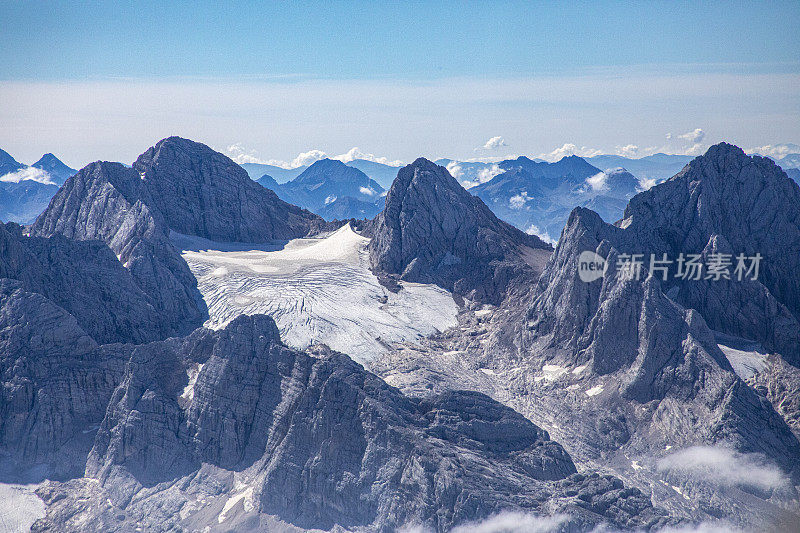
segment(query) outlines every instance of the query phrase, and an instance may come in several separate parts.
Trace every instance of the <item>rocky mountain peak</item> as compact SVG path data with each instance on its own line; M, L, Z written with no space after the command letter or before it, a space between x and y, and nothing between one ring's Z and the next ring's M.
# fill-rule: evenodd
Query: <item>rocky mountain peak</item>
M261 242L301 237L309 233L322 219L306 211L282 201L271 191L253 182L242 168L226 156L213 150L206 145L178 137L170 137L161 141L141 155L132 167L145 182L155 207L164 217L171 230L220 241Z
M30 166L47 171L56 183L61 184L70 176L74 174L76 171L65 164L52 153L46 153L35 163Z
M422 157L411 164L401 169L386 197L386 208L373 222L374 238L370 244L370 256L374 269L410 281L433 282L463 295L495 301L501 299L510 279L525 272L533 276L538 266L531 263L531 256L525 250L550 250L549 246L536 237L525 233L496 218L481 200L469 194L444 168Z
M692 160L682 171L666 182L634 197L625 210L623 225L643 248L659 253L702 253L712 235L723 236L734 253L749 256L760 254L762 258L758 282L764 286L779 308L785 306L796 318L800 318L800 277L796 275L800 268L800 188L769 158L747 155L739 148L725 142L712 147L703 155ZM708 315L719 314L709 310ZM722 300L731 300L730 295Z
M25 166L18 162L8 153L1 149L0 150L0 176L8 173L17 171Z

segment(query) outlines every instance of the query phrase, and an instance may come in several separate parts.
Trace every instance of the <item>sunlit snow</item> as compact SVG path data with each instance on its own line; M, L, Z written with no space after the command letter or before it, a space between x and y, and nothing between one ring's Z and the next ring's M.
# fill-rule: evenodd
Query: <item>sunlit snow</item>
M734 370L739 377L745 380L749 379L763 370L766 364L767 355L758 343L724 335L717 334L717 339L718 345L729 361Z
M13 533L30 531L32 524L38 519L45 516L45 503L33 492L39 485L25 485L0 483L0 533Z
M208 307L210 317L206 327L221 328L240 314L268 314L276 321L284 343L302 349L313 343L323 343L362 362L384 353L395 343L413 341L456 325L457 306L450 293L436 286L403 282L400 292L394 294L383 287L369 269L367 246L369 239L358 235L347 225L323 238L296 239L283 246L270 246L217 243L205 239L173 233L170 238L179 249L198 281L198 287Z
M598 385L596 386L591 388L585 391L585 394L590 397L594 396L601 393L604 389L602 385Z

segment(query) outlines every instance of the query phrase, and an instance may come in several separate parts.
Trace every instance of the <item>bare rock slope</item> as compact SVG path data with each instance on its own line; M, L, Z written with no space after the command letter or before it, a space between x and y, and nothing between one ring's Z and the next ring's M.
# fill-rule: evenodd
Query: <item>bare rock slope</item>
M157 316L164 323L169 334L185 334L202 324L207 317L206 307L197 291L195 277L168 239L171 231L224 241L267 242L304 236L323 222L319 217L279 200L274 193L251 181L245 171L228 158L199 143L175 137L163 140L140 156L131 169L118 163L98 162L90 164L68 180L56 195L48 208L30 228L33 235L47 237L59 234L74 240L99 240L106 244L130 273L136 284L151 300Z
M551 248L537 237L529 235L498 219L481 200L471 195L442 167L421 158L400 170L387 195L385 208L372 223L371 262L376 271L411 281L435 283L455 293L474 299L496 303L502 300L513 279L535 279L541 264Z

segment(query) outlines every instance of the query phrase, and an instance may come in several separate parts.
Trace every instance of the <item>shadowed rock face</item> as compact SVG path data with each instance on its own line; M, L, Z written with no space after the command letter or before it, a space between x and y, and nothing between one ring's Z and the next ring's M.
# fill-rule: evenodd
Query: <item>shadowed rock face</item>
M130 272L125 269L106 245L98 241L75 241L59 235L48 238L23 236L20 227L15 224L0 225L0 277L21 281L25 290L43 295L73 315L83 329L99 342L146 342L162 338L170 333L169 320L156 312L155 302L138 286Z
M162 214L168 227L174 231L224 242L262 242L291 239L305 236L321 222L320 218L300 208L282 201L273 192L254 183L242 168L227 157L202 144L177 137L171 137L161 141L141 155L133 165L150 194L154 208Z
M47 237L62 235L76 241L97 240L106 244L130 273L136 284L152 301L157 314L172 334L185 334L201 324L207 313L196 289L196 281L186 264L169 242L169 228L160 212L154 209L151 195L138 173L118 163L97 162L89 165L70 178L55 196L48 208L31 227L31 233L36 236Z
M637 405L648 405L655 410L651 417L634 416L625 420L628 432L639 437L638 446L658 450L666 442L678 442L685 437L700 443L726 442L744 451L765 453L793 476L798 476L797 460L800 456L800 444L780 416L737 376L716 343L714 335L699 312L682 306L664 295L658 278L643 271L642 279L627 279L616 267L619 254L629 250L628 231L606 224L592 211L576 208L536 289L527 315L528 325L519 332L519 345L556 363L570 366L587 365L595 376L610 376L619 395L602 395L597 401L624 413L627 402ZM588 284L578 277L578 256L587 249L607 259L608 269L603 277ZM699 420L673 411L676 402L694 413L706 413ZM673 434L676 427L693 428L684 435Z
M4 380L0 443L24 452L21 460L63 460L67 450L74 470L84 457L86 478L49 484L38 492L48 505L46 517L35 526L42 531L87 531L102 523L105 530L125 530L135 524L149 529L188 528L224 522L223 504L247 488L245 513L250 523L266 513L300 527L330 528L335 525L367 531L392 531L405 524L421 524L442 532L463 521L486 517L501 509L569 513L574 523L585 527L605 521L621 526L648 526L666 521L645 496L610 476L579 476L569 456L540 429L514 411L478 393L453 391L421 400L409 399L343 355L321 347L310 353L292 350L281 344L274 321L264 316L240 317L220 332L200 329L187 337L142 345L96 346L71 316L39 295L22 292L14 283L0 282L0 325L2 329ZM42 347L35 352L23 349L30 342ZM86 434L95 442L88 452Z
M528 235L497 219L481 200L469 194L444 168L422 158L401 169L386 198L386 207L372 224L373 241L369 244L372 267L377 271L397 276L402 280L435 283L456 293L480 300L497 303L501 300L512 279L523 277L534 279L539 272L524 259L534 250L550 250L549 246L536 237Z
M750 256L760 253L763 257L757 283L679 282L670 279L664 285L664 292L673 291L675 301L698 310L713 329L759 341L768 349L779 352L794 364L800 364L800 262L800 188L770 159L757 156L748 156L737 146L721 143L710 148L706 154L695 159L682 171L670 180L634 197L625 211L624 249L675 257L680 253L703 253L722 252Z
M51 473L54 477L82 475L86 456L92 445L93 433L90 428L99 424L104 415L107 402L122 375L124 359L99 346L78 324L75 318L42 295L24 290L22 282L0 278L0 383L0 449L19 465L29 465L45 462L52 464Z

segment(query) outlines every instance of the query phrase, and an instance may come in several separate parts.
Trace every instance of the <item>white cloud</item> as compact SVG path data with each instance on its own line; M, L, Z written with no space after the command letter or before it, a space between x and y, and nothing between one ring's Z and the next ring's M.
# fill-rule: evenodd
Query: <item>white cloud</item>
M706 135L704 131L700 128L697 128L692 131L683 134L677 135L678 139L684 140L692 144L701 143L704 139Z
M747 153L758 154L770 157L776 160L786 156L786 155L800 153L800 145L789 143L781 143L773 145L765 145L747 150Z
M398 167L404 165L403 161L399 160L391 160L386 157L379 157L374 155L374 154L362 152L358 147L353 147L347 152L331 158L347 163L354 161L352 160L361 159L390 166Z
M326 158L327 154L321 150L313 149L306 152L301 153L290 163L291 167L289 168L296 168L302 166L309 165L319 160Z
M522 191L521 193L513 196L509 199L509 208L516 210L521 210L525 205L527 201L531 199L528 195L526 191Z
M605 172L601 172L587 178L586 182L592 190L597 192L607 190L608 186L607 182L608 176Z
M228 146L226 150L227 154L232 160L238 164L245 164L250 163L271 165L286 169L291 169L310 164L327 156L324 151L318 150L311 150L307 152L300 153L293 161L289 162L283 160L271 159L264 159L260 158L255 150L245 148L241 143L235 143Z
M486 141L482 148L488 150L495 150L499 148L508 146L502 136L495 136Z
M656 467L661 471L685 475L694 481L701 480L716 485L725 487L740 486L748 486L760 488L766 490L787 487L788 481L780 469L767 461L764 457L758 454L744 454L722 446L693 446L679 451L659 460Z
M327 205L335 201L336 201L337 197L334 195L328 195L330 196L326 197L324 201L325 205Z
M700 127L693 130L682 134L674 135L670 133L665 134L668 142L660 151L667 153L673 153L681 155L697 156L703 154L708 145L702 142L706 139L706 133Z
M639 185L639 190L644 191L648 190L660 182L657 178L646 178L638 177Z
M54 184L54 183L50 175L47 171L33 167L26 167L17 171L0 176L0 181L18 183L25 180L30 180L45 184Z
M471 522L459 525L452 529L450 533L546 533L559 531L562 525L569 519L568 515L560 514L549 516L538 516L521 512L504 511L481 521Z
M255 150L248 150L239 143L235 143L228 146L226 150L227 154L232 160L238 164L252 163L261 164L266 164L266 161L259 159Z
M464 188L468 189L491 180L491 179L504 171L495 161L487 162L475 159L460 161L453 160L447 163L446 167L449 173L461 183ZM479 165L468 165L468 163L483 163L483 166Z
M629 158L633 158L637 156L639 152L639 147L633 144L629 144L624 146L617 146L616 151L617 155Z
M457 161L451 161L445 166L448 171L454 178L459 179L463 174L463 169Z
M538 237L543 241L550 244L555 246L557 244L557 240L553 239L547 232L540 230L537 225L531 224L529 228L524 231L530 235L534 235Z
M290 169L311 164L329 156L324 150L314 149L299 153L292 161L287 161L275 159L261 159L255 150L247 149L240 142L228 146L226 150L228 156L235 162L239 164L252 163L271 165L286 169ZM390 160L385 157L379 157L369 153L361 152L358 147L353 147L348 152L329 158L339 160L345 163L358 159L362 159L391 166L403 166L403 162L399 160Z
M549 153L540 154L538 158L553 162L568 156L576 155L580 157L591 157L603 154L602 150L588 148L584 146L580 147L572 143L565 143L565 144Z
M496 163L479 171L477 175L477 179L478 183L483 183L489 181L494 177L498 175L504 171Z
M365 195L372 196L376 194L376 191L370 187L365 187L361 186L359 189L360 193Z

